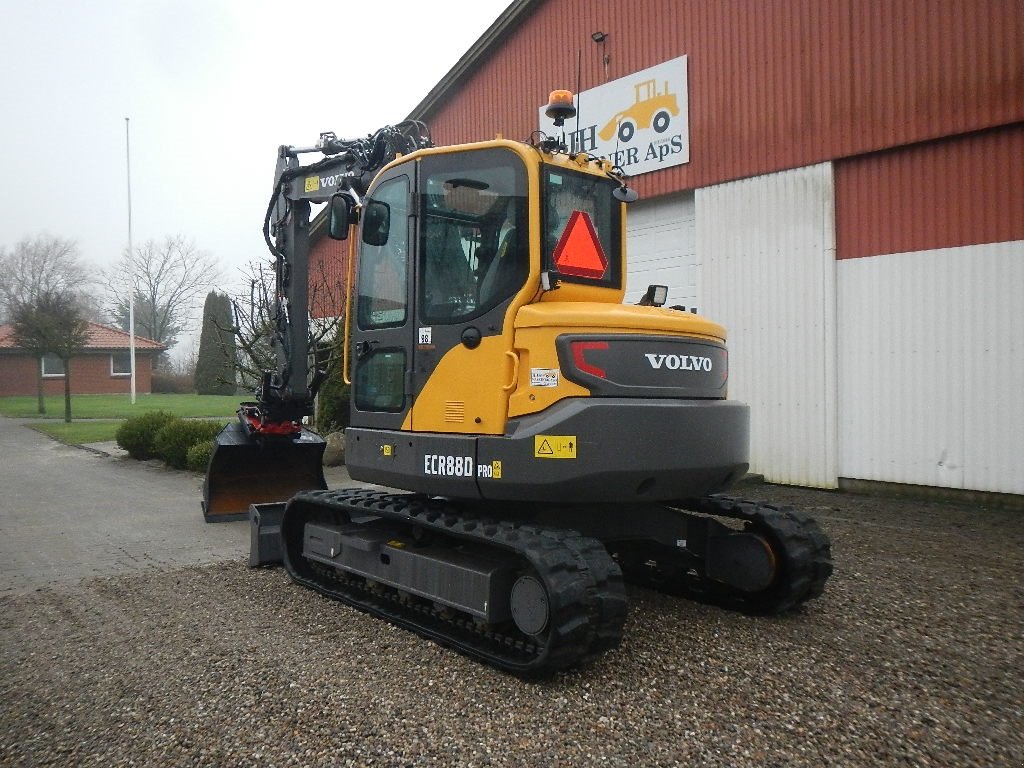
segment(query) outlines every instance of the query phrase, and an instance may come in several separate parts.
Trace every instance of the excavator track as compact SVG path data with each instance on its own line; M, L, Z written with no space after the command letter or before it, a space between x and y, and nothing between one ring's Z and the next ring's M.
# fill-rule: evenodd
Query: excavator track
M767 587L755 590L740 589L709 576L713 564L686 551L649 542L636 548L617 551L614 544L610 545L622 567L627 581L671 594L751 615L774 615L797 609L805 602L822 595L825 583L833 571L829 540L813 518L790 507L745 500L724 495L714 495L671 506L682 515L692 517L694 512L702 516L742 521L742 528L737 533L753 534L765 549L772 564L772 576Z
M359 488L330 491L303 491L290 500L281 524L284 564L294 580L323 594L380 617L505 670L519 674L552 671L585 663L620 643L626 616L626 599L621 572L600 542L575 532L506 521L492 521L461 510L452 502L415 495L400 495ZM542 629L526 633L515 621L491 623L338 567L309 559L302 550L306 524L341 528L367 520L397 524L411 536L429 536L475 552L496 553L514 562L515 571L526 575L527 592L542 585L547 614Z
M812 517L791 507L750 501L723 495L714 495L698 500L697 510L706 514L742 520L748 530L765 538L774 551L778 562L778 572L771 586L760 592L732 597L733 607L746 613L760 615L778 614L797 608L805 602L823 594L825 584L833 571L829 539Z

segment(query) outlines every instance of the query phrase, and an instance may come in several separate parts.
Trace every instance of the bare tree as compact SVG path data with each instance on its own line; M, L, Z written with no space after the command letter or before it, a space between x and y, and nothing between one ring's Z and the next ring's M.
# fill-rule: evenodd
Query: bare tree
M259 384L265 371L276 371L278 366L272 342L275 329L274 313L275 309L276 274L272 265L266 262L251 262L243 273L245 288L231 296L234 327L230 329L236 340L236 365L241 386L254 390ZM336 362L341 350L336 343L343 326L344 286L340 277L331 275L321 262L311 264L308 313L314 307L318 316L332 311L338 314L310 319L309 350L317 368L325 369Z
M74 241L43 233L20 241L10 249L0 247L0 319L15 324L15 339L21 338L19 344L37 355L40 361L37 378L38 412L45 414L45 400L43 395L42 358L48 354L59 354L62 349L70 356L78 340L79 323L87 319L102 319L89 289L95 285L91 272L83 262ZM70 418L70 374L65 360L66 418Z
M55 354L63 362L64 378L65 422L71 423L71 358L86 345L88 336L88 323L83 319L73 293L43 290L32 303L18 303L13 310L14 339L18 346L36 354L40 363L37 381L41 413L44 412L42 384L42 358L48 354Z
M87 290L94 282L90 271L83 263L76 244L73 240L42 234L23 239L9 249L0 246L0 320L12 321L16 308L35 305L44 292L61 296L72 296L82 315L88 319L102 320L102 314Z
M172 348L182 333L192 330L197 302L218 279L219 271L211 256L197 248L193 240L178 235L167 237L160 243L150 240L130 253L125 253L116 265L105 273L104 278L109 293L108 306L111 315L120 327L127 330L129 323L128 296L135 296L135 332Z
M263 371L275 369L276 363L270 340L273 332L272 314L275 282L273 269L266 262L251 262L243 272L245 287L231 297L234 326L230 330L236 337L236 362L240 385L253 391L260 381Z

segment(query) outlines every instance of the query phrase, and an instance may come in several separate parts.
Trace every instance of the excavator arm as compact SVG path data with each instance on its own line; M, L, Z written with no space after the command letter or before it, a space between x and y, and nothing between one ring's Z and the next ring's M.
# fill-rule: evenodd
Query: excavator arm
M316 394L327 373L322 368L309 372L309 217L312 204L327 203L340 196L350 210L354 211L377 171L398 155L431 145L426 126L409 121L381 129L366 139L341 141L332 133L324 133L315 147L301 148L283 145L279 148L272 196L264 221L264 238L275 260L276 302L272 313L273 329L271 340L277 363L277 370L264 372L258 394L259 422L247 415L246 422L258 431L281 431L299 423L304 416L312 415ZM323 160L302 166L300 156L307 153L321 153Z
M302 490L326 488L321 465L325 444L321 437L301 426L304 418L313 414L316 395L327 374L323 368L310 365L309 298L310 206L336 200L354 215L375 173L398 156L432 144L424 124L410 121L382 128L364 139L340 140L332 133L321 134L319 143L311 147L280 146L278 150L273 191L264 219L263 236L274 259L275 287L270 340L277 367L263 372L253 401L240 404L237 424L229 424L217 437L215 450L207 470L202 507L207 521L244 519L250 505L283 501ZM303 164L301 156L315 153L323 156L316 162Z

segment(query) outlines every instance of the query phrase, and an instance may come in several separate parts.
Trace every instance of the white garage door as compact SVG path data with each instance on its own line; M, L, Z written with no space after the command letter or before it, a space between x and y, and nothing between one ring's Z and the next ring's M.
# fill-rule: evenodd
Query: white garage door
M693 192L684 192L647 201L637 201L627 207L627 252L628 262L626 303L634 303L641 299L649 284L660 284L669 286L668 305L682 305L688 308L697 305L695 254L695 208Z

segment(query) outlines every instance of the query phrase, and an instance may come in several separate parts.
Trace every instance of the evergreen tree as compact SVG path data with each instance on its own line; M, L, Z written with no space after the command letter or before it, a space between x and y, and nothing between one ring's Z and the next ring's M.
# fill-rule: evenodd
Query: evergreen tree
M203 321L199 348L193 380L194 389L199 394L233 395L236 390L235 370L236 366L235 335L229 296L212 291L207 296L204 306Z

